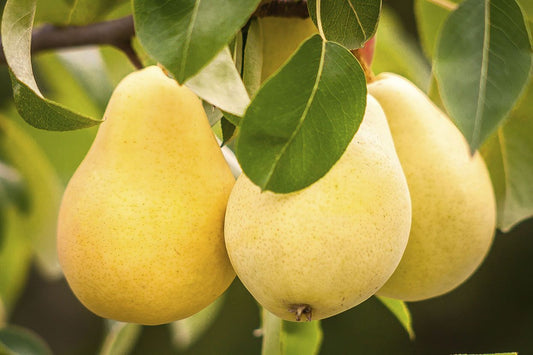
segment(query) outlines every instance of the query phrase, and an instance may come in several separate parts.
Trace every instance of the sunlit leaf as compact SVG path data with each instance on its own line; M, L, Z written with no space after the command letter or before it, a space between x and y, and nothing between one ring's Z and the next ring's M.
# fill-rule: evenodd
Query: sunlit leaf
M214 0L176 0L172 1L160 0L133 0L136 32L142 45L151 56L161 63L172 73L179 83L182 83L199 72L206 65L228 44L238 31L247 21L261 0L226 1Z
M15 104L20 115L30 124L38 128L61 131L76 129L93 126L101 122L96 119L76 113L55 102L45 98L40 92L33 75L30 51L32 30L36 4L36 0L7 0L2 21L2 44L11 75Z
M233 61L228 47L225 47L211 62L196 75L187 81L185 85L197 94L201 98L222 110L238 116L242 116L250 101L248 94Z
M443 102L450 115L469 143L472 150L476 150L503 121L517 101L525 87L532 63L532 49L523 15L515 0L465 0L455 11L451 13L443 25L440 39L437 46L434 69Z
M381 9L381 0L368 0L364 1L354 0L321 1L317 0L309 0L308 5L309 13L315 24L317 24L317 2L320 2L320 14L322 26L326 39L337 42L349 49L359 48L375 34Z
M265 82L250 105L241 123L236 145L236 153L242 168L246 174L253 182L264 190L286 193L305 188L326 174L343 153L355 134L363 117L366 100L366 84L363 72L357 61L349 51L334 42L324 42L316 34L305 42L277 74Z

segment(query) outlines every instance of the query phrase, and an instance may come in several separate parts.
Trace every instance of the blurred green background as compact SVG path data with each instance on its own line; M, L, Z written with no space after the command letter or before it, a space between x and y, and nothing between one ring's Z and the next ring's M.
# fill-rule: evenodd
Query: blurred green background
M449 294L431 300L407 304L411 310L416 338L412 341L395 317L374 297L343 314L322 321L324 337L320 354L428 354L481 353L517 351L523 354L533 354L533 305L529 300L533 284L533 218L522 223L506 234L498 233L490 253L478 272L467 282ZM94 354L99 353L107 331L107 323L86 310L72 294L65 281L51 270L45 277L41 267L29 259L28 245L7 238L0 250L0 278L7 273L7 260L9 256L17 257L20 276L2 287L14 289L10 307L9 323L33 330L48 343L55 355ZM34 63L39 84L47 96L87 113L101 115L113 86L132 68L123 54L111 48L81 52L48 53L37 56ZM181 351L172 346L172 335L168 326L143 327L132 354L260 354L261 338L253 334L260 325L259 310L255 302L237 279L227 292L221 311L202 337L188 349ZM387 7L379 29L374 71L395 71L409 78L426 90L429 84L430 67L418 44L412 1L408 0L383 1ZM5 67L0 67L0 114L38 144L37 148L49 162L58 186L64 186L91 143L96 129L62 133L39 131L25 124L11 108L9 78ZM80 63L93 64L79 71ZM20 295L13 285L20 282ZM29 266L28 279L23 275ZM94 55L95 61L86 59ZM102 60L105 65L96 65Z

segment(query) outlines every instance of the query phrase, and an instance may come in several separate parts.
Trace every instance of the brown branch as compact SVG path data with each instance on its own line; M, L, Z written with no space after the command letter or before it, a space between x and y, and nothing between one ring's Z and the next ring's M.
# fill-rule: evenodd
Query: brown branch
M85 26L71 26L61 27L50 25L45 25L34 31L32 35L31 47L32 55L44 50L66 48L91 45L109 45L114 46L124 51L131 49L131 40L134 35L133 17L129 16L120 19L97 23ZM0 54L0 63L5 64L6 60L2 45L2 50ZM137 57L137 61L140 62Z
M305 18L309 17L307 6L307 0L279 0L275 1L271 1L263 4L259 6L257 10L254 12L254 16L259 17L265 17L269 16L276 17L294 17Z
M94 45L110 45L122 50L136 67L141 68L142 64L132 47L131 41L135 33L132 15L118 19L82 26L68 26L62 27L51 25L45 25L35 30L32 35L31 46L32 55L42 51L55 49ZM261 4L253 15L257 17L274 16L307 18L309 16L307 9L307 0L274 0L269 2ZM6 60L0 38L0 64L5 64Z

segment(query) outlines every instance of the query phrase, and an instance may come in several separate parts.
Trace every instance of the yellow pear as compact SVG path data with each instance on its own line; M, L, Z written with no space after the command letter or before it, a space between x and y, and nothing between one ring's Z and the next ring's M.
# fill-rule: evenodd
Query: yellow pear
M237 275L254 297L269 311L281 318L294 321L302 319L315 320L329 317L355 306L374 294L386 281L398 265L407 243L411 219L411 204L406 181L396 154L384 114L376 100L369 96L363 121L354 138L341 158L323 178L303 190L287 194L263 192L244 175L239 176L230 197L226 213L225 236L227 250Z
M263 52L262 81L265 80L282 66L287 59L292 55L303 41L318 31L310 18L303 19L297 18L275 17L263 17L258 19L261 27L263 44Z
M369 91L379 102L385 111L398 155L408 182L413 208L412 226L408 245L399 267L378 294L408 301L422 300L443 294L455 288L467 279L481 263L490 248L495 228L495 200L489 175L481 156L477 153L471 156L468 144L456 126L412 83L396 74L381 74L369 86Z
M58 224L58 249L60 262L70 287L83 304L97 315L121 321L151 325L166 323L192 315L208 305L224 292L235 277L225 250L223 235L224 214L228 198L235 181L211 131L200 101L190 90L165 75L160 68L153 66L131 74L122 80L114 92L105 113L105 118L87 155L70 181L63 197Z

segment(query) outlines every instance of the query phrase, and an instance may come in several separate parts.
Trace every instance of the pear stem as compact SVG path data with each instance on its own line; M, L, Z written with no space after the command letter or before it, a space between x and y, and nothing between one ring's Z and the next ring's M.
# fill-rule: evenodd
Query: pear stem
M304 304L294 304L289 307L288 311L292 313L295 313L295 320L299 322L301 319L302 315L305 315L307 321L311 321L312 319L312 309L310 305Z
M369 84L375 80L375 76L370 66L366 61L363 56L361 52L361 48L356 49L350 51L356 57L360 64L364 72L367 84Z

